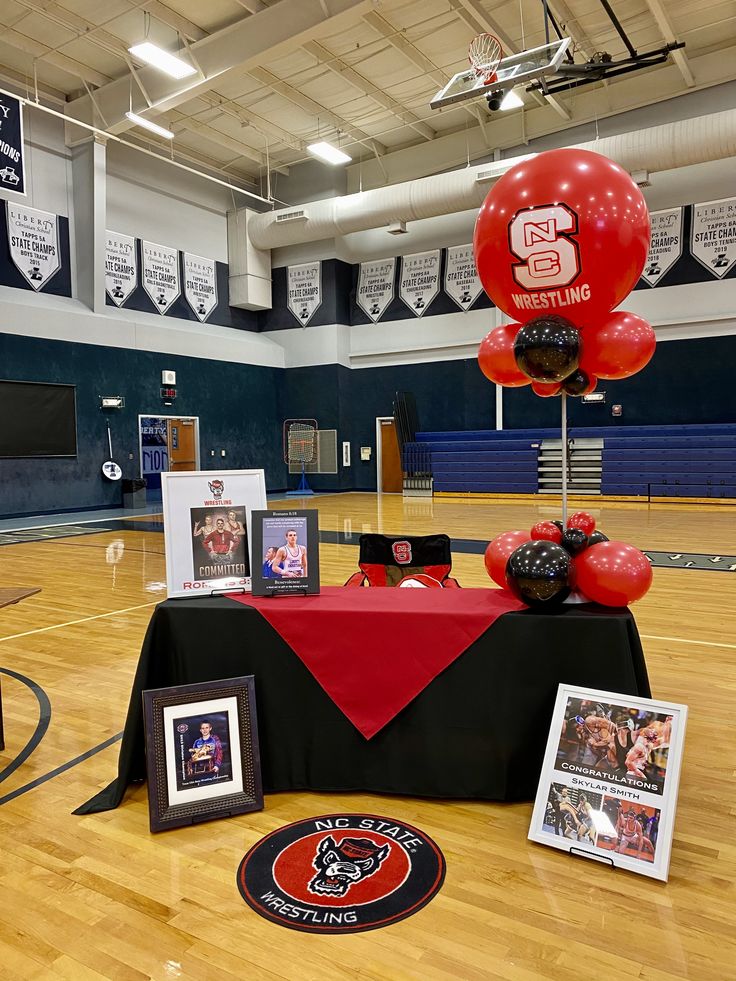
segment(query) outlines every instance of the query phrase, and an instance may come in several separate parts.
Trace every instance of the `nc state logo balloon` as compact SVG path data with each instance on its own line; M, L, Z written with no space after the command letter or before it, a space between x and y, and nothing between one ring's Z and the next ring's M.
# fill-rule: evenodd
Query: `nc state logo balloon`
M629 175L617 164L598 153L567 148L545 152L512 168L494 185L481 208L475 225L474 246L476 265L484 288L494 303L510 317L523 323L544 313L557 313L570 318L581 330L616 307L636 285L644 266L650 242L649 216L643 195Z

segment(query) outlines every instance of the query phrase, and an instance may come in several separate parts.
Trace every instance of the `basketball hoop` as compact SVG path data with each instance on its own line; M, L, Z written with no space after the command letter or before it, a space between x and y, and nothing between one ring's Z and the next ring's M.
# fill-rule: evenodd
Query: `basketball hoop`
M503 55L503 51L500 41L494 35L487 33L482 33L473 38L468 49L468 59L477 77L482 78L485 86L497 81L496 71Z

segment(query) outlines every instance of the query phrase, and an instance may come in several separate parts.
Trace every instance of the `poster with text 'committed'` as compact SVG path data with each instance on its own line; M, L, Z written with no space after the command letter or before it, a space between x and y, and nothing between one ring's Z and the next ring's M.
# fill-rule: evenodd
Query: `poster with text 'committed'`
M687 706L601 691L579 689L560 684L553 716L528 838L570 853L666 881L668 875L687 711Z

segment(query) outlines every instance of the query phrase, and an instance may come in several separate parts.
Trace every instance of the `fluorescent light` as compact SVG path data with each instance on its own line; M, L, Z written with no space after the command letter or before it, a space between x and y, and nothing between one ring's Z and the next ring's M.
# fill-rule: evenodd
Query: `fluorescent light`
M129 111L124 114L131 122L167 139L173 139L175 135L173 132L146 119L132 112Z
M162 71L175 79L181 79L196 73L196 69L189 63L169 53L150 41L146 41L129 47L129 52L140 60Z
M307 150L313 155L331 164L336 165L350 162L352 158L344 152L327 142L319 142L307 146Z
M524 104L523 99L511 88L506 94L500 105L500 109L504 111L522 107Z

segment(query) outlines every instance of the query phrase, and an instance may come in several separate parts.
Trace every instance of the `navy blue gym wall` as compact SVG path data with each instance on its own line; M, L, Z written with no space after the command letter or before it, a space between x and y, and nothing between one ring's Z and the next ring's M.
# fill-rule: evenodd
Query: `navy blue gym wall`
M203 469L265 468L268 490L282 490L287 484L281 453L279 392L283 384L284 370L130 350L0 334L0 361L5 379L75 383L77 388L78 459L60 460L9 459L0 461L0 512L6 515L121 506L121 486L104 480L99 468L108 455L105 415L99 408L99 395L124 395L127 408L107 414L111 424L114 454L127 478L139 475L138 414L196 415L200 418L201 464ZM179 396L172 407L164 407L160 398L161 369L176 370ZM209 457L210 449L227 451L226 459Z
M736 335L659 343L650 364L635 376L619 381L598 381L598 389L606 392L606 404L584 404L577 398L568 398L568 418L570 426L617 426L722 423L736 423L736 386L733 381L736 362ZM560 423L560 404L557 398L542 399L534 395L529 387L504 390L504 428L557 427ZM619 419L611 416L611 404L622 404L624 414Z

